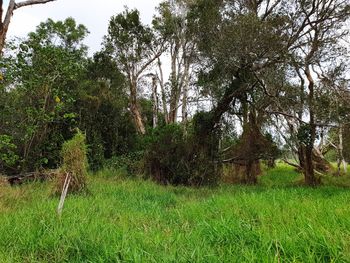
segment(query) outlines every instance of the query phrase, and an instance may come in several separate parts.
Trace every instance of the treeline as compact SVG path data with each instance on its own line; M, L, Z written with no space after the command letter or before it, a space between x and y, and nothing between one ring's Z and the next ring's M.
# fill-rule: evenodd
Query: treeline
M1 94L1 123L0 132L2 137L1 144L1 168L6 174L19 173L25 171L32 171L43 168L57 168L60 162L60 152L62 144L73 136L77 128L85 132L89 145L90 168L97 169L104 159L117 155L123 154L133 149L136 134L128 109L128 102L125 78L118 69L116 64L104 53L96 53L93 58L87 58L87 48L81 43L89 31L82 25L77 25L73 18L69 18L62 22L48 21L39 25L36 31L29 34L28 38L24 42L9 44L9 55L3 58L3 76Z
M43 169L54 169L60 165L59 153L63 143L74 135L78 129L86 133L90 168L96 170L105 165L125 166L132 173L142 173L162 183L193 185L214 184L225 174L247 184L256 184L262 160L272 167L276 158L281 158L304 173L306 185L316 185L320 183L319 175L324 173L343 174L350 157L349 68L346 24L350 16L350 4L343 0L307 1L302 0L284 1L177 0L164 2L159 5L151 26L142 24L137 10L126 9L109 20L108 33L104 38L101 50L89 58L83 40L89 32L85 26L77 24L72 17L62 21L49 20L41 24L23 41L9 41L1 59L0 110L0 173L12 174ZM337 160L337 170L332 168L326 155Z

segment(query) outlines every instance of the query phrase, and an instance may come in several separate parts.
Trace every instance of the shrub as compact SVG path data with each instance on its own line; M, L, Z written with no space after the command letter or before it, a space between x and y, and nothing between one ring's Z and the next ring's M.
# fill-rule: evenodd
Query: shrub
M144 161L145 168L147 175L156 181L163 184L184 185L200 186L201 185L212 185L216 183L218 178L218 173L216 165L211 155L211 135L203 136L198 137L194 124L186 133L181 125L171 124L153 130L151 134L147 138L147 142L148 146L145 152Z
M5 135L0 135L0 171L4 171L5 169L3 168L7 167L11 167L15 165L19 159L19 157L15 152L17 148L17 146L13 143L13 139L11 136Z
M68 173L71 177L70 184L68 190L69 193L79 193L83 192L87 190L86 184L87 172L87 148L85 142L85 135L78 131L76 135L70 140L65 142L62 147L61 155L63 162L58 178L58 182L56 192L59 194L62 190L66 176Z
M142 173L142 167L143 155L143 151L134 151L136 152L131 152L129 153L116 156L104 161L103 168L116 171L119 170L126 171L124 172L130 176Z
M97 133L92 133L92 135L90 135L90 140L89 142L89 138L87 135L88 151L88 159L89 167L92 171L96 171L102 168L104 160L105 160L104 155L104 148L103 141L100 135L96 132Z

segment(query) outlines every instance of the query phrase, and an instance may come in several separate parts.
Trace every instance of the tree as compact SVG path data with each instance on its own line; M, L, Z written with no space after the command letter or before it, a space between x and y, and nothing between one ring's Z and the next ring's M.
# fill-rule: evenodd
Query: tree
M94 54L93 58L88 61L85 73L81 77L75 104L74 105L74 112L78 115L79 128L86 133L87 144L89 145L89 150L88 155L90 168L94 170L99 169L105 160L117 156L133 151L135 147L136 135L136 130L134 126L132 116L128 110L128 84L125 77L119 70L114 60L104 52L98 52Z
M317 114L317 121L324 124L324 126L319 127L320 139L319 148L326 153L332 149L336 151L337 167L337 171L335 174L339 176L341 175L341 164L345 175L347 172L347 165L345 155L347 148L344 143L346 140L347 134L346 130L350 121L350 106L348 102L350 98L349 87L349 79L346 75L350 65L346 60L347 59L340 56L336 56L339 63L333 63L335 67L329 67L325 70L318 67L316 73L319 80L318 86L315 92L315 111Z
M138 90L138 85L143 73L148 70L151 65L156 59L160 57L163 51L163 46L161 42L158 46L151 28L142 24L137 10L129 10L127 9L122 13L112 17L109 23L108 34L105 38L104 46L107 52L109 52L116 62L121 71L124 73L127 79L129 87L129 106L134 120L135 126L139 134L145 134L146 132L144 121L142 117L141 110L138 100L139 93Z
M15 0L10 0L8 5L6 14L3 20L3 1L1 0L0 3L0 57L2 54L2 52L5 44L7 32L11 21L12 16L14 11L22 7L39 4L43 4L54 1L56 0L32 0L24 1L17 3L16 4Z
M314 0L310 1L296 1L297 12L294 17L295 24L299 26L300 30L296 48L291 51L293 58L292 64L294 67L300 80L300 89L301 107L297 118L302 121L304 112L302 108L306 107L310 120L299 125L299 137L301 140L298 150L300 165L304 172L306 184L311 185L316 185L319 183L314 173L314 160L315 144L318 124L316 108L315 109L316 94L318 87L317 80L314 75L326 68L337 67L342 55L338 40L348 34L343 28L344 24L350 17L350 5L348 1L336 0L319 1Z
M274 70L285 58L288 48L287 42L288 34L288 21L284 15L280 1L276 1L274 5L269 1L198 1L197 5L193 6L192 15L197 25L197 44L201 53L201 70L199 78L202 89L214 98L214 105L209 114L208 134L220 129L222 116L239 104L243 115L243 133L241 137L241 145L229 159L245 167L245 183L257 183L256 173L252 172L262 156L267 143L262 132L262 120L257 103L257 90L264 90L267 72ZM247 152L248 148L252 152Z
M179 106L182 94L182 120L186 122L187 116L187 104L189 88L191 67L194 62L196 47L194 40L193 42L192 22L189 16L189 5L186 1L180 0L182 1L166 1L160 4L158 8L159 15L154 17L153 21L153 25L160 38L167 42L166 54L169 54L171 69L168 83L164 82L163 70L161 61L158 58L158 68L157 77L160 84L161 90L163 109L166 123L173 123L177 121ZM166 95L165 87L166 85L170 86L169 96ZM169 101L169 111L168 108L167 98Z
M43 166L54 168L58 165L60 147L64 140L69 139L73 128L77 126L76 120L77 115L74 111L74 105L77 95L77 88L80 84L79 77L84 73L86 61L86 47L81 43L88 32L84 25L77 25L73 18L69 18L64 21L56 22L50 19L38 26L36 31L29 34L28 39L19 44L12 59L7 66L4 78L9 80L5 87L4 94L8 99L1 110L7 118L0 128L0 134L10 134L14 137L13 141L17 146L17 153L20 157L15 170L24 171L36 169Z
M197 41L202 57L201 83L209 92L215 96L216 102L210 113L211 117L211 130L219 127L222 116L236 104L245 101L252 106L253 101L248 98L259 88L266 90L266 73L281 65L291 65L296 58L303 57L302 61L298 60L297 65L304 75L309 84L307 88L307 99L304 104L308 110L301 113L310 115L310 121L303 131L306 136L305 153L302 157L305 180L308 185L316 185L317 181L313 171L312 157L313 147L316 136L314 104L314 94L315 82L312 78L311 68L315 58L328 56L321 51L323 46L330 46L336 39L337 31L342 35L347 31L341 30L344 21L348 20L349 6L346 1L304 1L300 0L290 1L233 1L229 0L219 1L197 1L192 10L198 27L197 34Z

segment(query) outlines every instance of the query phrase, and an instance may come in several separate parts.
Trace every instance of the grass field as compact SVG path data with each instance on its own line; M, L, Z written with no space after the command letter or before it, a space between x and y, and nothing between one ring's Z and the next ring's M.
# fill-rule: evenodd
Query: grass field
M70 196L66 201L62 217L58 218L56 212L58 197L50 197L51 186L47 184L31 184L13 188L1 187L0 192L0 262L185 262L350 262L350 189L338 185L346 185L350 178L326 179L328 185L314 189L298 186L301 177L290 168L280 165L260 178L259 186L232 186L224 185L214 188L206 188L194 189L182 187L163 187L147 181L124 179L109 172L102 172L90 177L89 184L91 194L84 196Z

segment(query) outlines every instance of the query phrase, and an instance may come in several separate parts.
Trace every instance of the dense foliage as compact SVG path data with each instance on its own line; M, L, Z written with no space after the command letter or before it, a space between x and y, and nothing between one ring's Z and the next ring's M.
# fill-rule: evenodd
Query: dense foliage
M1 163L4 172L10 174L45 168L57 168L60 163L60 153L62 144L73 136L75 128L79 128L87 133L87 142L89 146L89 158L92 170L100 167L104 159L126 152L134 145L135 130L131 122L130 115L127 110L127 102L124 77L108 56L102 53L98 53L91 59L87 57L86 47L81 44L88 31L83 25L77 25L73 18L69 18L62 22L48 21L39 25L36 32L30 33L27 40L21 43L13 43L14 50L4 61L6 69L4 73L4 80L1 84L1 98L3 102L0 110L2 121L0 128L1 139L1 151L7 151L2 154Z
M306 184L315 186L321 183L320 175L327 173L346 174L346 163L349 159L349 91L347 47L341 40L350 35L345 29L350 17L350 4L343 0L307 1L301 0L285 1L179 0L161 2L150 26L143 24L138 10L127 9L111 17L101 50L89 57L83 41L89 30L71 18L61 21L46 20L24 40L8 41L6 50L1 54L0 99L0 172L8 175L47 169L57 169L60 165L60 152L64 142L71 139L77 127L86 135L87 151L90 170L96 171L104 166L124 169L131 174L142 174L164 184L185 185L212 185L218 182L223 174L247 184L257 184L262 161L272 168L276 158L281 158L304 174ZM325 157L332 155L337 164L336 170Z
M154 129L150 135L148 135L145 154L145 169L148 175L156 181L165 184L198 186L203 185L213 185L217 183L220 177L220 167L216 162L216 156L213 156L213 149L217 142L217 136L214 134L203 133L199 127L197 116L204 114L200 113L194 118L190 128L186 131L182 126L175 124L171 124Z

